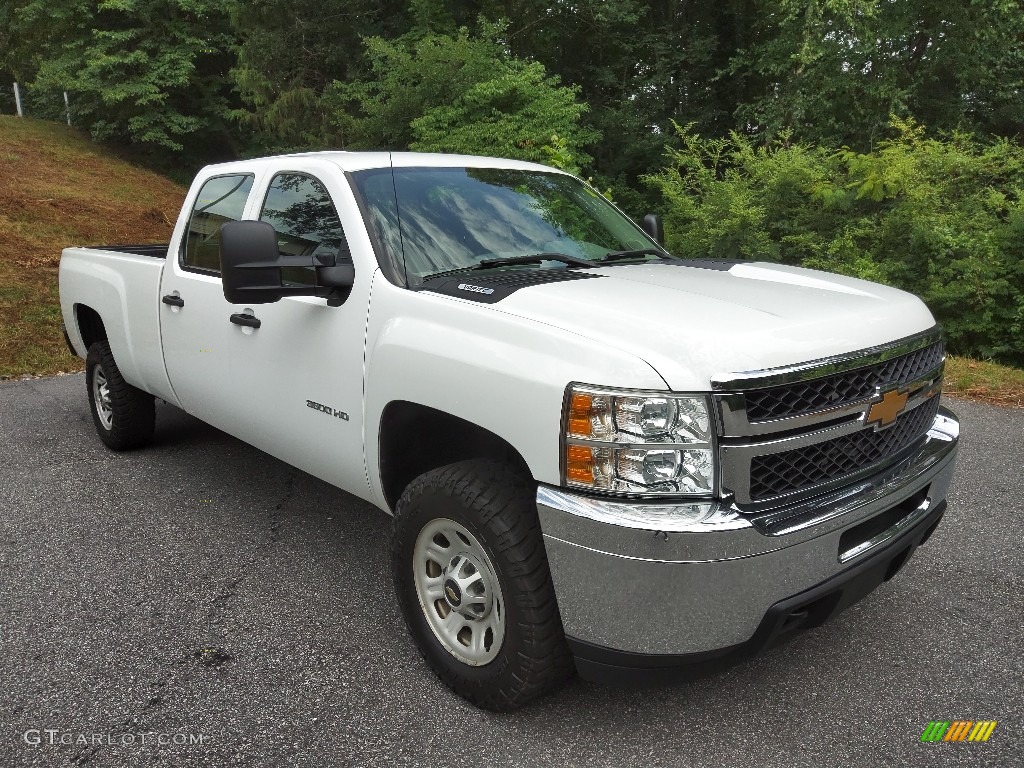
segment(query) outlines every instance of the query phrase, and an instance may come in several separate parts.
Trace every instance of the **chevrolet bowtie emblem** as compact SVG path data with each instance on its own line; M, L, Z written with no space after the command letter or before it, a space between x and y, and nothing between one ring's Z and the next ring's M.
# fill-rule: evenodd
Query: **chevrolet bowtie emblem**
M876 429L882 429L889 426L895 422L900 414L904 412L908 401L909 393L893 389L884 393L879 400L872 404L867 414L865 423L867 426L876 425Z

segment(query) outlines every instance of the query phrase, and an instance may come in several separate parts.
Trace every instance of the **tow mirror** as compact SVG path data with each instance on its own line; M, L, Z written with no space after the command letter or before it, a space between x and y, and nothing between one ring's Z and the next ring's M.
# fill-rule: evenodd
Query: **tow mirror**
M654 213L645 215L642 226L642 229L661 246L664 246L664 227L660 216Z
M225 300L233 304L259 304L277 302L282 296L281 270L277 264L279 253L276 233L272 225L264 222L250 221L236 221L223 224L219 229L221 272Z
M269 223L257 221L232 221L219 227L222 286L225 298L231 304L263 304L276 302L285 296L319 296L328 299L328 304L335 305L342 303L350 291L354 281L354 268L350 258L336 256L333 252L315 252L311 255L296 255L282 254L279 249L277 233ZM316 274L316 285L283 285L282 269L287 267L313 267Z

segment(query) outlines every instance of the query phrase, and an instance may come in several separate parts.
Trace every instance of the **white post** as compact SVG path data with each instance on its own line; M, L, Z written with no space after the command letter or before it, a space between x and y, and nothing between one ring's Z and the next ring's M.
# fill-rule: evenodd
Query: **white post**
M19 87L17 81L13 85L14 94L15 96L17 113L18 117L24 117L23 113Z
M69 127L72 125L70 111L69 100L67 91L63 91L63 95L66 109L67 123Z

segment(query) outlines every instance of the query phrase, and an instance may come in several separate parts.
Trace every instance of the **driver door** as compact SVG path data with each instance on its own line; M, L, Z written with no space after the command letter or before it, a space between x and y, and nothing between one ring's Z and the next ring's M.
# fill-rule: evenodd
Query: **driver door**
M192 248L192 222L180 262L166 271L162 294L177 292L186 303L165 325L165 352L170 380L186 411L301 469L363 497L370 497L363 456L362 430L363 347L371 277L375 262L347 180L337 166L290 157L268 163L254 189L244 217L267 221L276 228L281 253L309 255L327 250L354 261L355 281L350 294L341 306L328 306L326 299L315 297L285 297L275 303L250 306L232 305L224 299L219 272L219 243ZM283 277L289 284L313 284L312 268L286 268ZM197 203L192 215L197 229L204 227ZM209 252L216 247L216 269ZM237 317L251 318L237 324Z

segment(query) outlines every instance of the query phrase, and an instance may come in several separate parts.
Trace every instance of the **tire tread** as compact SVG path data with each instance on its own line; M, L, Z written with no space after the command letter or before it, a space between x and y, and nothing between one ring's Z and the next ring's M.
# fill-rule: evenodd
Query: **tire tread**
M122 376L107 341L100 341L92 344L88 351L86 365L86 380L88 396L94 423L101 439L108 448L117 451L126 451L144 446L151 440L155 427L155 400L153 396L127 383ZM97 363L101 366L107 379L113 413L113 422L110 430L106 429L99 420L92 394L92 372Z
M535 507L535 484L507 464L489 460L470 460L445 466L422 475L411 483L398 503L393 524L393 563L399 600L410 624L423 616L417 600L400 582L407 563L405 552L421 527L415 525L414 513L419 499L436 493L460 501L486 533L487 544L500 561L507 605L514 598L518 620L514 628L522 642L506 674L487 685L461 672L459 662L426 651L418 640L421 654L449 688L484 709L509 712L561 686L575 671L571 654L566 644Z

